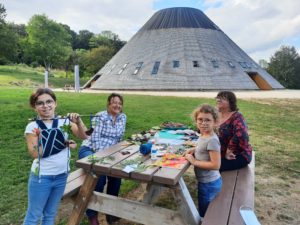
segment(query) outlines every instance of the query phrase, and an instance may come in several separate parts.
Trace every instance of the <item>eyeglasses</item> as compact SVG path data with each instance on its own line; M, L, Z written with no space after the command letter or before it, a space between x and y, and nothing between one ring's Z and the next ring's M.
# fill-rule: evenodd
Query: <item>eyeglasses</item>
M213 120L208 119L204 119L200 118L201 119L197 119L197 123L204 124L202 123L207 124L209 123Z
M38 101L34 104L38 107L51 106L55 103L54 102L53 100L48 100L44 102L42 101Z
M123 106L123 103L121 102L113 102L113 101L109 103L112 105L116 105Z

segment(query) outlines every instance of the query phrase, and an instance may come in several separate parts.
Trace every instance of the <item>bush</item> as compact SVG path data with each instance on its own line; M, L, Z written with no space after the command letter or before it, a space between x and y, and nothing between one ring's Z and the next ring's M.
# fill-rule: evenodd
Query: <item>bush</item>
M31 67L36 68L40 66L38 62L37 61L33 61L30 65Z

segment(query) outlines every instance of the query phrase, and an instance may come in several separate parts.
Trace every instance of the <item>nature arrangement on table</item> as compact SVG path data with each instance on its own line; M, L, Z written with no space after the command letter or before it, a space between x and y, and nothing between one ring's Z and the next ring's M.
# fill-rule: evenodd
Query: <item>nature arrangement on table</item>
M116 166L121 168L128 173L133 171L137 172L141 172L145 171L148 167L168 167L173 168L180 169L187 163L186 159L182 156L186 149L192 147L196 145L195 141L198 137L196 132L188 128L185 124L174 122L165 122L158 126L153 126L150 130L146 131L142 131L141 133L131 135L131 136L127 141L132 145L136 145L140 146L139 151L141 154L136 157L129 157L121 162ZM113 155L102 157L97 157L94 155L88 157L89 162L93 163L108 164L112 163L115 159ZM152 145L154 143L157 150L157 160L152 160L152 162L145 164L145 161L149 159ZM178 138L179 144L167 143L160 143L164 138L168 139L169 138ZM118 152L122 154L122 151Z

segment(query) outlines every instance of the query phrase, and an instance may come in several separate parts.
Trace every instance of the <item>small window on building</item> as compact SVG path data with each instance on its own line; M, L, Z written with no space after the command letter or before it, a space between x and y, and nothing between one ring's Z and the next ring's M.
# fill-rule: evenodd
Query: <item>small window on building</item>
M200 67L200 66L198 61L193 61L193 67Z
M218 68L219 66L219 65L217 61L218 60L211 60L212 64L214 68Z
M239 62L239 64L240 64L242 68L247 68L247 66L245 62Z
M228 65L232 68L235 68L235 64L234 66L233 62L229 61L227 61Z
M173 60L173 68L179 68L180 64L178 60Z
M247 68L251 69L251 63L249 63L245 62Z
M139 71L141 68L143 64L143 62L139 62L136 67L133 73L133 75L136 75Z
M128 64L129 63L125 63L118 73L119 75L124 71Z
M115 64L113 65L112 66L108 72L108 74L114 69L116 65Z
M160 61L156 61L154 64L151 74L157 74L159 69L160 63Z
M253 67L256 69L258 69L258 67L256 63L252 63Z

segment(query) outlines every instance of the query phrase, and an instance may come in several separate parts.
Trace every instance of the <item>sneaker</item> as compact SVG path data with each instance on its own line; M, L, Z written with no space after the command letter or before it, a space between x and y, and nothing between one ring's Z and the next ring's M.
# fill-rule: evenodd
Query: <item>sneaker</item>
M96 215L87 219L89 219L89 225L99 225L98 216L99 215Z

